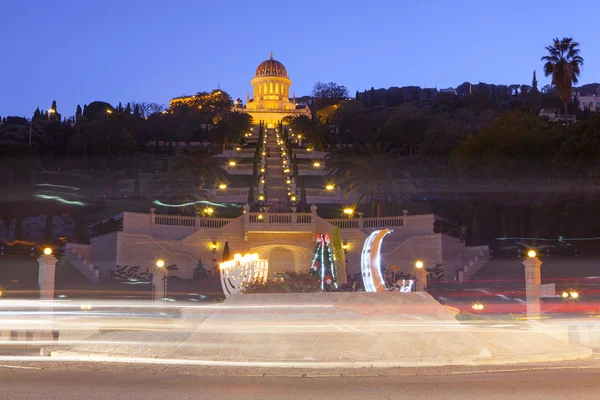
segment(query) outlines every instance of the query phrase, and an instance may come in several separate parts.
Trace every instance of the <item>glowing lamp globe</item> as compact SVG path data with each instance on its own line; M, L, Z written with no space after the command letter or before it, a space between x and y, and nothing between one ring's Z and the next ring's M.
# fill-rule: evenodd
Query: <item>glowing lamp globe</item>
M166 265L165 264L164 260L160 259L162 260L158 260L156 261L156 265L158 268L162 268Z
M51 255L52 253L52 249L48 247L44 249L43 252L46 255Z
M422 261L418 260L417 262L416 260L415 267L418 269L422 269L424 267L424 263Z
M536 253L534 250L529 250L527 254L527 255L529 258L533 258L536 257L537 254Z

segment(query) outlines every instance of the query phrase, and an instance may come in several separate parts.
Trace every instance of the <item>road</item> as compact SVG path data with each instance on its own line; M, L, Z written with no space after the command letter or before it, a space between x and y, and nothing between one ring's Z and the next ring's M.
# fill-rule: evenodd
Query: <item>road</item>
M35 399L56 400L107 399L149 400L156 399L217 399L221 400L232 399L312 399L344 400L355 399L486 399L588 399L597 398L600 391L599 369L597 365L580 368L574 367L567 369L506 371L493 372L477 371L463 371L459 374L452 374L452 369L444 373L412 372L408 369L397 369L389 375L373 376L370 370L358 370L337 376L327 370L312 372L331 375L321 376L307 375L300 371L287 369L275 370L268 374L252 377L252 370L247 369L244 376L232 376L222 369L196 371L172 366L148 366L105 364L22 366L0 365L0 399L22 400Z

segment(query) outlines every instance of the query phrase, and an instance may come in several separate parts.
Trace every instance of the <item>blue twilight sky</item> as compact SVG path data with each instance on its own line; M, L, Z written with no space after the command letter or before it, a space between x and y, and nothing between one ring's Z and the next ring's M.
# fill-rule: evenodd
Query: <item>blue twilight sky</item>
M293 82L292 91L299 96L308 93L315 81L334 81L347 86L352 94L357 90L395 86L416 85L441 88L454 87L467 80L501 84L530 83L535 68L541 86L549 81L543 77L540 58L553 37L572 36L581 43L582 54L586 61L581 78L582 83L600 82L600 38L597 21L600 10L600 0L581 0L574 2L559 0L306 0L299 1L271 0L103 0L0 0L0 116L15 115L30 117L37 106L48 108L54 98L63 116L74 115L76 105L98 100L111 102L149 101L167 104L170 97L221 87L233 96L245 99L256 66L273 51L274 57L285 65Z

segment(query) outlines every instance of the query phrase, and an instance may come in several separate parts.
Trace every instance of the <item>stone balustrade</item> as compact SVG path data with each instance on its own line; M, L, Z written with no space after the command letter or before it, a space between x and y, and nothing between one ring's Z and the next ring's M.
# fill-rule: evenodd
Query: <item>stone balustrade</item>
M182 238L200 229L221 229L238 220L245 232L252 231L296 231L300 230L313 232L330 230L334 225L343 230L360 230L366 232L386 228L401 229L407 234L432 234L435 218L434 214L393 216L376 218L353 218L323 219L316 214L316 207L309 213L276 213L267 211L261 212L250 212L245 206L245 213L237 218L227 218L192 216L162 215L156 214L152 211L150 215L125 212L124 217L123 232L130 233L149 234L153 236L174 239Z
M204 218L198 217L178 216L162 215L152 214L152 225L158 225L176 227L192 227L197 229L200 228L221 228L236 218Z

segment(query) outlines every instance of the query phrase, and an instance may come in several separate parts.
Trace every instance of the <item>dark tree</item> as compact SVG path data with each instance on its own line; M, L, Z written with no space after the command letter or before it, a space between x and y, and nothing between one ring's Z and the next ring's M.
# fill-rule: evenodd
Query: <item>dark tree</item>
M224 247L223 251L222 262L224 262L230 260L230 253L228 241L226 241Z
M411 102L420 100L420 93L419 89L415 89L411 91Z
M322 82L316 82L312 90L311 95L316 98L320 99L324 99L331 100L335 102L345 99L349 98L349 93L347 88L334 82L330 82L326 83Z
M538 82L536 77L536 73L535 69L533 73L532 86L532 94L537 94L539 93L538 86Z
M77 105L77 107L75 115L75 120L78 121L81 119L82 115L82 109L80 105Z
M369 95L369 107L373 107L376 105L377 101L375 97L375 91L373 86L370 90Z

